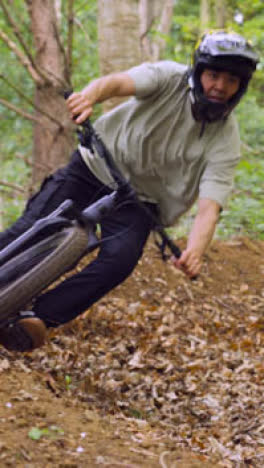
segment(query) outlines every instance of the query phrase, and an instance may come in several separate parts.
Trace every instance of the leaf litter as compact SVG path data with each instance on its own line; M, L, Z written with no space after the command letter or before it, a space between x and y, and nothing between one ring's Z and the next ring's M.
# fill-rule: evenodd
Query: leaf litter
M48 344L44 348L21 357L4 352L0 367L2 377L14 367L25 373L37 374L54 399L68 399L72 406L83 405L85 422L95 419L94 409L101 415L107 415L115 425L116 436L122 439L127 447L127 453L139 455L150 461L146 464L122 466L154 466L175 467L188 466L177 461L175 449L187 451L191 466L207 466L206 461L214 461L212 466L233 467L262 467L264 463L264 414L263 410L264 376L264 321L263 242L237 239L228 243L214 241L208 251L202 273L196 281L191 281L168 263L164 264L150 241L138 267L129 279L79 318L51 334ZM28 433L42 441L46 428L62 426L56 421L48 421L46 416L42 427L28 426ZM29 392L20 388L12 402L35 402L35 397ZM84 441L80 434L87 432L84 424L79 430L79 441L74 450L80 456L85 456ZM102 454L98 453L92 466L114 463ZM57 439L67 434L64 427ZM200 456L201 464L195 465ZM192 460L191 455L199 457Z

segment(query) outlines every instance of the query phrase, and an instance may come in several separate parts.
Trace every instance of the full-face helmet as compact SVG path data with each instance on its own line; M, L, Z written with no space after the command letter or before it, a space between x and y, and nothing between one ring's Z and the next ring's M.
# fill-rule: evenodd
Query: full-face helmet
M210 122L226 118L238 103L245 92L258 62L258 58L251 45L247 40L237 33L222 31L212 31L214 32L204 34L196 46L193 58L193 64L190 73L189 82L194 113L195 117L199 120ZM231 99L225 103L221 103L210 101L204 94L200 79L202 73L205 68L222 71L227 71L240 77L240 85L239 89Z

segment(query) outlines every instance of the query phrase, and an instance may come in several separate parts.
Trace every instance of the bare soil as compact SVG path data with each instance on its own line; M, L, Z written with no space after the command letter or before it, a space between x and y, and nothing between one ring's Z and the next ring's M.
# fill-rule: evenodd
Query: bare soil
M196 281L190 281L168 262L163 262L151 240L137 268L128 280L75 321L51 333L47 344L39 350L21 355L0 349L1 398L0 403L0 467L46 468L51 467L92 467L101 466L134 468L139 467L186 468L205 467L260 467L264 465L263 375L264 285L264 242L246 239L234 239L228 242L214 241L206 256L202 273Z

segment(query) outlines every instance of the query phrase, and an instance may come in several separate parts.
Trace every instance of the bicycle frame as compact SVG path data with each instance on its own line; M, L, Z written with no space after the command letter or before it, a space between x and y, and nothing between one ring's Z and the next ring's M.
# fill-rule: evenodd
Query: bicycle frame
M68 199L64 201L61 205L47 216L35 222L33 226L12 242L0 252L0 267L27 248L35 244L45 237L47 237L60 230L71 226L76 222L86 230L87 234L87 249L86 254L97 248L100 244L100 240L96 237L95 230L96 224L100 223L104 216L112 211L116 203L118 191L114 192L103 197L81 212L77 209L72 200Z

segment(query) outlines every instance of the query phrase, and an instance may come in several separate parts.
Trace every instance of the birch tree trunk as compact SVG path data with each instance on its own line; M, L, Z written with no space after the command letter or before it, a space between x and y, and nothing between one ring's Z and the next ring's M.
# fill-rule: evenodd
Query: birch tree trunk
M215 12L216 24L217 28L225 28L226 20L226 1L224 0L215 0Z
M139 0L139 10L140 32L141 58L143 60L158 61L166 45L165 36L168 35L171 27L173 12L173 8L174 0ZM152 40L150 39L149 32L153 25L156 35Z
M208 27L210 20L210 0L201 0L200 7L200 21L201 29L203 30L207 27Z
M173 10L173 0L98 0L98 29L100 72L103 75L114 72L125 70L144 61L154 61L159 59L162 51L166 43L163 36L169 33L171 25ZM118 103L122 102L122 99L115 98L104 103L104 110L108 110ZM157 36L155 40L151 41L148 34L155 21L155 29Z
M139 63L141 58L139 39L139 29L138 6L137 0L98 0L98 40L100 67L101 76L107 74L114 72L122 71ZM108 101L103 105L106 111L123 100L116 98Z

